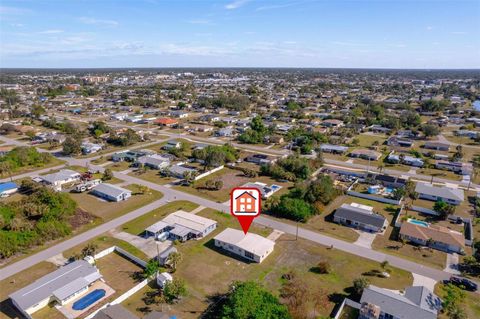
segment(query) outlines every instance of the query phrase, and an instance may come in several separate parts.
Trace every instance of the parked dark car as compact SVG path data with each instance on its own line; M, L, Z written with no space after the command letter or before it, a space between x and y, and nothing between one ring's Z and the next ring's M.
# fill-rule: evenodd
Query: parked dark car
M450 283L463 289L471 291L475 291L478 289L478 285L472 281L468 280L468 279L451 276L450 279L445 281L446 283Z

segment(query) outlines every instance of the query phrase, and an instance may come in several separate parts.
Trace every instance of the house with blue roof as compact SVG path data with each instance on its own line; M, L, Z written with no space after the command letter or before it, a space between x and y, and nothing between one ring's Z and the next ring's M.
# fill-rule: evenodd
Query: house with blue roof
M0 197L7 197L17 192L18 190L18 186L16 183L12 182L7 182L5 183L0 183Z

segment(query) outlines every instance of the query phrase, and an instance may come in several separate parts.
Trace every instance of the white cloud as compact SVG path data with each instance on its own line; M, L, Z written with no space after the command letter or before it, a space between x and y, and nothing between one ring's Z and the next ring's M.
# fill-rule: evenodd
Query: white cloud
M115 26L117 26L119 23L117 21L113 20L97 19L89 17L81 17L80 16L79 21L85 24L96 25Z
M58 29L50 29L52 30L47 30L38 32L38 34L57 34L62 33L65 31Z
M195 19L187 21L188 23L193 24L206 25L211 24L213 23L209 20L203 19Z
M450 33L450 34L457 35L463 35L468 33L464 31L453 31L451 32Z
M226 5L225 4L225 9L232 10L238 9L239 8L246 4L250 0L236 0L232 2Z
M15 7L4 6L0 6L0 14L3 15L21 15L26 13L30 13L31 11L27 9Z
M20 28L26 26L24 24L20 23L11 23L10 26L15 27L16 27Z
M427 26L426 29L428 31L430 31L434 29L434 27L432 26Z
M261 11L278 9L290 7L301 3L299 2L290 2L292 3L288 3L273 5L269 5L261 6L256 8L255 11Z

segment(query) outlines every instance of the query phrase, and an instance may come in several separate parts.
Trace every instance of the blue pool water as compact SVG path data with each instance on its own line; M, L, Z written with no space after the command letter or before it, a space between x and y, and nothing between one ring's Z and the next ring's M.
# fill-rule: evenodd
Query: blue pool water
M271 184L271 189L274 190L276 190L280 188L280 186L273 184L272 186Z
M408 219L407 221L410 223L424 227L428 227L428 223L421 221L413 219Z
M390 194L394 191L393 190L392 188L387 188L389 187L385 188L385 192L389 194Z
M71 307L75 310L82 310L88 307L106 295L106 291L103 289L96 289L75 302Z

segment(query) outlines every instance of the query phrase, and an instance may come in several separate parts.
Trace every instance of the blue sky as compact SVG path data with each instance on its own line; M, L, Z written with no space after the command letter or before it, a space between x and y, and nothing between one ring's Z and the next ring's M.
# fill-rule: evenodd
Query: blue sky
M0 5L0 67L299 67L398 68L480 68L480 0L359 0L353 1L333 0L313 1L253 0L197 1L175 0L168 1L158 0L77 0L21 0L15 1L1 0Z

